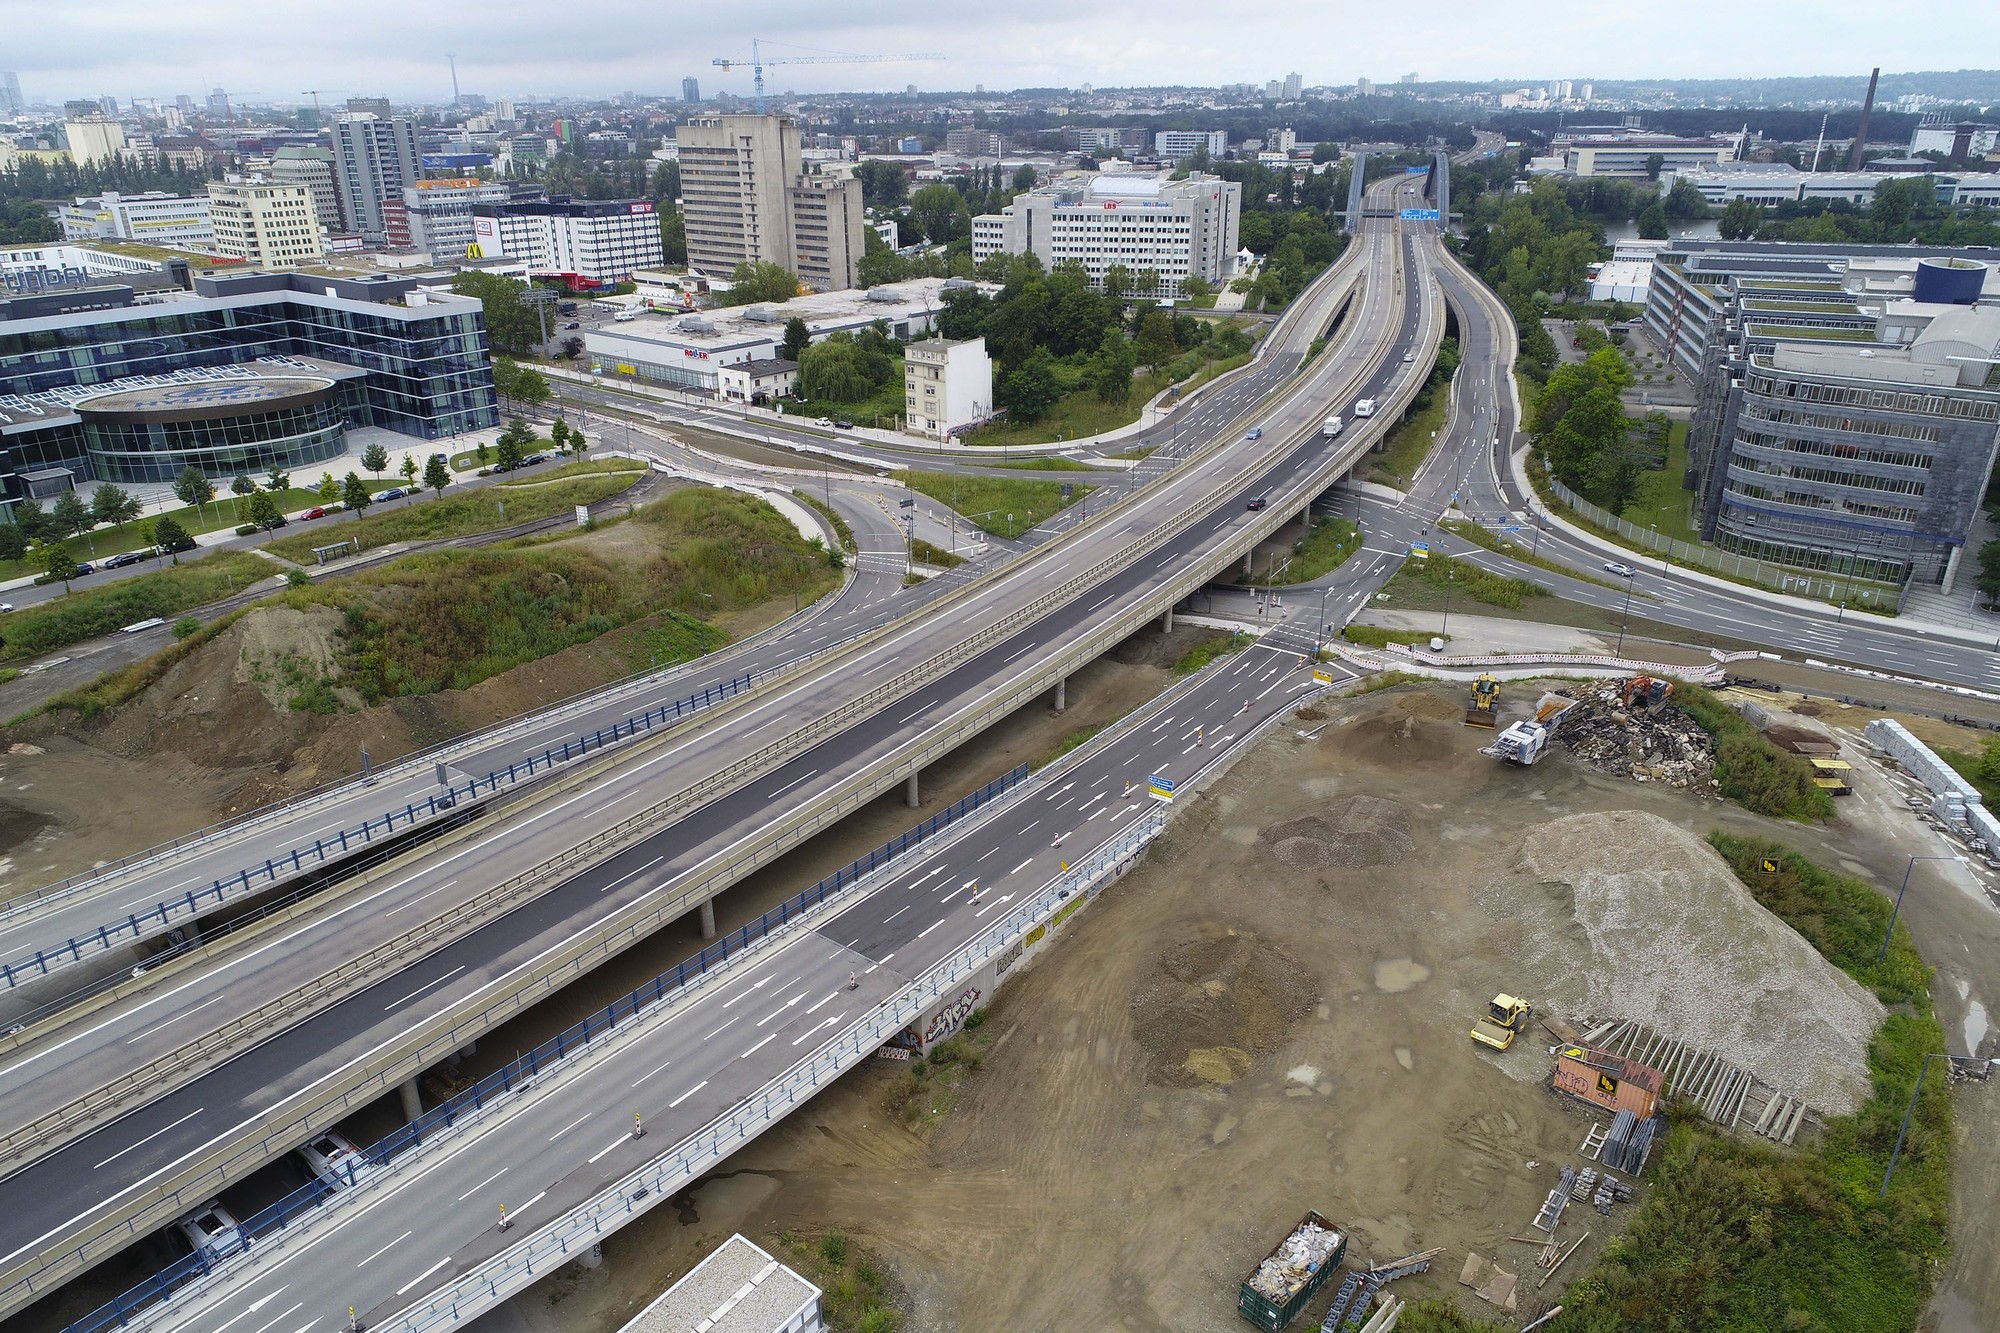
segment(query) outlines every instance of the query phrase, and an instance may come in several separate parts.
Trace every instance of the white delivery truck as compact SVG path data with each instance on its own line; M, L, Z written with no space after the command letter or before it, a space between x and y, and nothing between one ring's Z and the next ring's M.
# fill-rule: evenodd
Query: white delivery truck
M1360 399L1354 405L1354 415L1358 418L1365 418L1374 415L1376 405L1374 399Z
M1326 438L1336 437L1341 431L1344 423L1340 415L1330 415L1324 419L1322 427L1322 435Z

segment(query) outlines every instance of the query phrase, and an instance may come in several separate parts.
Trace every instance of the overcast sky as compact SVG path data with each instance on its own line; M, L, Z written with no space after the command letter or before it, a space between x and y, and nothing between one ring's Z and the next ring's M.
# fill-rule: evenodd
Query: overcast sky
M1251 5L1194 0L772 0L753 4L682 0L487 0L437 4L414 0L70 0L64 3L0 0L0 68L15 68L28 98L201 95L219 84L241 101L297 101L310 86L410 100L449 100L448 51L457 54L461 88L491 96L678 92L682 76L699 77L704 95L750 92L750 72L712 69L713 56L748 56L753 35L771 41L767 54L942 52L945 62L775 67L766 74L773 92L919 88L1255 83L1298 70L1309 85L1417 73L1425 79L1506 79L1784 76L1945 69L1992 63L2000 47L2000 5L1901 6L1848 0L1686 0L1672 5L1542 0L1432 0L1404 5L1334 0L1267 0Z

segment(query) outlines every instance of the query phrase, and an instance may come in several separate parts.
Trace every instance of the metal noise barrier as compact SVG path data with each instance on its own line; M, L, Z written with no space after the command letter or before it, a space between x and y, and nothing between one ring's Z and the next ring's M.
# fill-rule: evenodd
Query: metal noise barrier
M258 1238L281 1232L295 1219L319 1206L325 1199L484 1106L485 1102L511 1093L601 1036L676 992L735 953L787 926L792 920L971 813L981 809L1029 779L1029 765L1023 764L830 875L603 1009L571 1026L374 1144L345 1166L346 1180L338 1186L316 1178L243 1222L226 1246L199 1251L176 1262L71 1325L64 1333L95 1333L125 1324L130 1317L248 1251Z
M281 875L298 873L311 864L324 865L374 841L456 808L460 802L496 794L500 789L696 713L751 689L765 673L752 672L597 730L467 781L463 787L447 786L441 793L325 837L316 837L311 848L299 847L205 887L159 903L144 913L128 914L125 920L100 926L96 932L67 940L63 946L0 965L0 979L10 988L49 975L52 970L81 961L85 950L96 952L138 940L150 922L164 929L175 916L194 916L204 902L222 903L226 898L277 883Z

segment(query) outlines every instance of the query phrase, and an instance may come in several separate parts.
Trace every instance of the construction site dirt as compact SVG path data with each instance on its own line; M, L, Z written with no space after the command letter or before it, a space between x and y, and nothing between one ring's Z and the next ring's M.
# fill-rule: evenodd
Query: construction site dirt
M901 1280L910 1329L1234 1329L1237 1281L1309 1207L1351 1232L1350 1265L1444 1246L1435 1269L1397 1284L1399 1296L1453 1298L1474 1318L1503 1316L1453 1280L1472 1253L1515 1275L1522 1316L1587 1270L1636 1205L1614 1204L1609 1218L1574 1204L1557 1232L1564 1245L1590 1235L1545 1288L1522 1236L1601 1113L1549 1090L1551 1035L1537 1023L1504 1054L1474 1045L1466 1031L1496 992L1529 996L1559 1021L1644 1016L1560 1011L1617 1000L1589 988L1603 961L1587 930L1564 925L1562 883L1639 866L1665 884L1729 876L1700 838L1715 827L1782 838L1819 862L1895 887L1908 855L1935 850L1887 778L1863 762L1837 822L1817 828L1760 819L1712 797L1600 773L1560 749L1530 770L1479 756L1491 733L1462 726L1462 686L1413 686L1330 702L1318 717L1274 731L1209 792L1188 801L1138 869L1105 893L1061 944L998 993L988 1014L984 1057L945 1116L911 1126L893 1112L907 1067L879 1061L856 1071L666 1208L607 1240L601 1269L568 1272L482 1320L482 1331L609 1333L733 1230L764 1238L839 1229ZM1976 1084L1960 1091L1953 1250L1926 1328L1953 1333L2000 1326L2000 1166L1990 1151L2000 1101ZM1981 891L1919 866L1903 915L1938 972L1934 993L1946 1030L1989 1054L1981 1006L2000 997L2000 915ZM1806 951L1773 962L1805 996L1839 995L1850 1026L1880 1011ZM1765 925L1720 925L1699 947L1737 953L1770 947ZM1840 1067L1814 1095L1849 1096L1864 1034L1822 1056ZM1509 684L1503 721L1540 688ZM1799 719L1857 731L1867 715ZM1311 1327L1333 1293L1329 1284L1298 1326Z

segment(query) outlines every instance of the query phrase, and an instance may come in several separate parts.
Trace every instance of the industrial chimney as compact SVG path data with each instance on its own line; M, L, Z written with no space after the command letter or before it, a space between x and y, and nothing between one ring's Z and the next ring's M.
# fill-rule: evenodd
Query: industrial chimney
M1849 171L1861 170L1868 128L1879 80L1879 66L1872 70L1848 166Z

